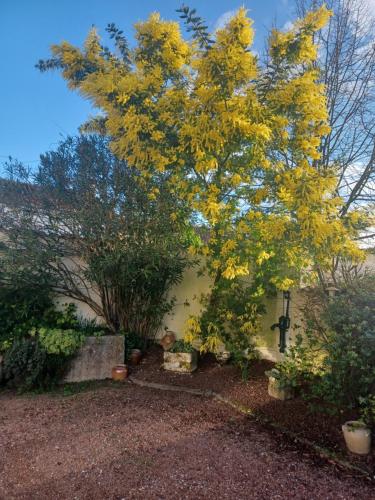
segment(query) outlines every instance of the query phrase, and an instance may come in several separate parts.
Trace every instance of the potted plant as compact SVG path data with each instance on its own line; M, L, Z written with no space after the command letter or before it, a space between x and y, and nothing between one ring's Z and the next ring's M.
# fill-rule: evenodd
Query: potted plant
M353 453L361 455L367 455L371 449L371 428L375 420L375 395L371 395L365 398L363 397L359 399L360 405L360 411L361 419L349 421L342 425L342 429L347 448Z
M268 394L272 397L281 400L286 400L294 398L294 389L292 381L288 378L286 374L278 369L274 368L264 373L269 378L268 387Z
M124 332L125 342L125 358L128 363L132 365L137 365L140 363L142 356L142 350L143 344L142 340L138 334L134 332Z
M138 365L140 362L142 358L142 351L139 349L133 349L130 351L129 360L132 365Z
M184 373L190 373L197 369L197 351L188 343L178 339L168 351L164 351L164 362L163 366L165 370Z
M359 420L354 421L349 421L342 425L342 429L346 445L349 451L353 453L361 455L365 455L369 453L371 448L371 431L365 422Z

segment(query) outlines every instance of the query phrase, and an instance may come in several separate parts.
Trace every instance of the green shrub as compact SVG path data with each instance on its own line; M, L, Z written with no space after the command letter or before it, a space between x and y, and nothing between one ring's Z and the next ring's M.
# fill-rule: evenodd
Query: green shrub
M360 399L375 393L375 288L375 276L365 276L355 282L342 291L329 303L324 314L324 318L329 329L328 341L325 346L326 356L323 362L324 373L312 387L313 394L339 409L351 409L359 407Z
M2 288L0 290L0 319L2 327L0 333L0 351L4 356L4 377L6 382L23 390L28 390L34 388L45 388L56 382L63 374L68 365L70 359L83 343L86 335L96 335L105 333L94 321L79 320L76 315L76 305L67 303L61 311L56 309L46 289L42 288Z
M205 308L199 320L200 336L202 343L201 351L217 352L220 344L224 345L226 350L231 353L231 362L240 368L243 380L247 380L250 364L258 357L254 338L260 331L260 318L265 309L256 293L256 286L239 278L228 280L221 278L216 283L214 288L210 294L202 298L202 303Z
M50 316L50 312L53 308L52 302L46 290L42 288L36 288L22 287L18 288L8 287L0 287L0 352L7 350L15 340L23 338L29 332L41 325L46 315Z
M144 339L141 338L137 333L133 332L125 332L123 334L125 338L125 359L128 361L130 357L132 349L138 349L143 350L145 347Z
M296 388L300 388L312 383L318 379L323 373L322 365L323 357L321 349L314 338L310 331L306 331L304 337L300 334L296 335L295 344L289 347L286 352L283 361L276 363L274 370L275 374L274 376L280 381L282 385Z
M16 387L21 391L30 390L36 388L46 388L57 381L63 373L65 364L60 356L50 356L41 345L37 338L27 338L17 339L6 353L4 357L4 374L6 379L10 385Z
M191 344L188 343L182 340L177 340L169 350L169 352L176 353L190 353L194 352L194 349Z
M85 337L82 332L70 329L65 330L57 328L41 328L31 335L15 340L9 349L5 352L4 359L4 376L9 385L17 387L20 390L29 390L35 388L47 388L54 384L62 377L68 366L69 361L74 354L84 341Z
M361 404L368 409L372 405L364 403L370 401L375 392L375 276L366 275L341 288L335 297L321 305L321 319L312 321L309 317L309 329L304 339L300 337L295 346L291 347L283 362L276 365L282 376L291 381L292 385L309 384L307 396L317 409L334 413L355 409L359 411Z
M38 331L39 342L48 354L52 354L64 356L71 356L81 347L85 339L85 337L83 333L79 331L71 329L64 330L57 328L40 328Z
M4 360L4 375L7 380L12 382L12 384L17 386L22 389L29 389L38 383L44 371L46 360L46 352L40 346L36 339L28 338L22 338L14 341L12 345L5 355Z
M364 397L360 397L359 401L360 405L360 413L362 421L367 425L371 427L375 426L375 394Z

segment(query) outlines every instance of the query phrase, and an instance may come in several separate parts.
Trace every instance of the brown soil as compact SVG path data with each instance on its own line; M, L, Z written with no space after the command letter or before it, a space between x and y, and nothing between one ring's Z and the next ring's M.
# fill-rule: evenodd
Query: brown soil
M369 499L375 497L371 484L348 474L296 447L225 405L210 399L183 393L158 391L123 383L105 383L93 385L89 390L65 397L64 392L34 396L27 395L19 396L9 392L0 393L0 499L7 499L181 499L278 499L282 498L311 499ZM219 368L213 366L207 371L228 374L214 389L229 390L231 376L241 386L236 377L236 373L231 367ZM150 356L138 371L137 377L161 377L166 376L151 367L155 365ZM197 387L197 382L207 380L204 367L196 376L187 376L182 383Z
M330 449L346 460L367 470L375 477L375 448L371 456L361 457L354 455L347 451L340 426L346 421L350 419L351 415L332 416L313 412L307 402L301 397L286 401L279 401L269 396L267 391L268 379L263 373L273 367L273 363L264 360L252 364L248 381L243 381L237 368L229 364L222 366L218 364L213 356L207 355L200 360L198 370L192 374L183 374L168 372L162 369L162 350L155 346L143 360L141 366L133 368L134 376L143 380L213 390L233 401L246 406L277 423L281 426L318 445Z

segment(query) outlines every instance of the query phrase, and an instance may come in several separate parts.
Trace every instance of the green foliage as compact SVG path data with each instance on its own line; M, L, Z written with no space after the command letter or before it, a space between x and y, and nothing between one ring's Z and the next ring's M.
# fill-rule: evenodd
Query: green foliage
M78 320L78 330L85 336L92 336L99 337L104 335L109 332L108 331L103 325L97 323L96 319L92 319L80 318Z
M188 343L182 340L177 340L169 350L169 352L176 353L192 353L194 352L194 348Z
M187 28L186 28L188 32L192 32L193 39L197 41L200 47L208 49L214 42L208 31L208 27L200 16L197 15L196 9L191 9L190 7L183 4L183 5L175 11L181 15L179 16L183 21Z
M99 334L104 332L92 321L83 321L78 319L76 315L76 305L67 303L62 310L55 309L47 288L30 288L26 287L18 288L2 287L0 291L0 309L1 321L4 326L1 330L0 337L1 341L0 348L4 355L4 369L5 381L21 390L29 390L33 388L47 388L61 377L68 364L70 358L82 344L86 335Z
M3 229L7 237L5 249L0 255L0 266L3 270L0 281L38 284L42 279L56 292L85 303L99 316L104 318L107 328L113 332L124 331L135 332L144 339L144 344L155 335L161 324L162 317L171 310L174 298L169 296L170 288L181 281L183 271L190 262L186 250L196 236L191 226L191 219L185 205L171 194L164 175L155 175L148 183L135 170L114 156L108 146L109 139L96 135L68 137L57 149L41 155L41 162L34 177L27 176L23 170L18 178L11 168L13 182L0 182L0 197L4 199L7 207L3 212L0 206ZM126 51L124 36L113 24L108 27L120 51ZM39 223L41 210L43 214L43 226Z
M8 287L0 287L0 322L1 326L0 333L0 352L9 348L15 340L24 337L26 334L45 322L48 323L52 308L52 302L46 290L45 289L25 287L18 288Z
M309 319L309 330L305 338L299 337L295 346L290 349L283 362L276 365L282 376L294 385L309 384L308 397L316 409L335 413L346 410L359 410L360 405L367 419L370 418L375 390L375 321L375 276L365 275L341 288L335 297L321 305L321 320Z
M275 369L271 371L275 374L270 374L278 379L283 387L287 386L296 388L300 388L314 382L323 372L319 362L320 350L311 332L307 331L304 338L301 334L297 334L294 345L290 346L286 352L283 361L276 364Z
M359 398L360 408L360 413L362 421L367 425L371 427L375 426L375 395L374 394Z
M123 332L125 339L125 359L128 361L130 357L131 351L134 349L139 349L141 350L145 348L144 341L137 333L133 332L125 332L124 334Z
M46 388L57 381L63 372L65 365L64 360L58 356L50 356L41 345L37 338L28 337L16 340L5 354L4 359L4 374L10 385L17 387L21 391L29 390L35 388Z
M39 332L46 329L57 328L61 330L78 330L86 335L88 335L100 328L93 322L88 322L83 320L79 320L76 315L76 306L73 304L65 304L63 309L56 309L47 288L24 287L0 287L0 322L2 326L0 332L0 352L3 352L10 348L14 341L24 338L34 336Z
M360 398L366 398L371 394L375 394L375 321L375 276L365 276L351 284L329 303L324 314L325 320L331 331L325 346L326 356L323 362L324 375L312 386L313 394L339 408L358 408Z
M52 354L66 356L71 356L81 347L85 339L85 337L83 333L77 330L69 329L64 330L60 328L40 328L38 331L39 342L48 354Z
M200 319L200 336L203 342L202 349L215 352L219 347L220 343L224 344L226 350L230 352L232 362L240 367L244 380L248 375L249 365L257 356L255 345L255 337L259 332L261 315L264 311L264 307L257 296L253 285L249 285L243 280L237 278L231 281L223 279L217 280L215 287L210 296L203 302L205 309Z
M118 312L118 327L127 332L131 332L141 340L140 348L144 349L157 332L161 325L163 317L172 309L175 301L174 297L168 297L168 293L171 287L181 281L188 259L179 253L179 246L171 239L166 236L165 240L162 235L148 235L155 240L146 242L147 235L140 234L146 229L139 227L132 230L138 232L137 240L129 241L126 245L121 241L113 241L111 248L90 257L88 274L92 280L116 292L113 300Z

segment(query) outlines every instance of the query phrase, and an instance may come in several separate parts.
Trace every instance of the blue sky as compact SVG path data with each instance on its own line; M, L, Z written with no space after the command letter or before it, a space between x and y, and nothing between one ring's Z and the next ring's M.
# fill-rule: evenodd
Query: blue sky
M0 58L2 65L0 88L1 119L0 124L0 164L10 155L32 166L37 165L39 154L55 147L58 141L70 134L75 134L80 124L86 120L91 111L89 103L73 92L68 90L64 81L57 72L40 74L34 67L39 58L48 58L50 45L65 40L80 46L90 28L94 24L102 35L108 22L115 22L131 40L133 33L133 23L146 18L152 11L159 11L164 18L177 19L179 15L174 11L183 3L177 0L0 0ZM266 31L274 22L281 27L292 18L293 0L212 0L204 1L193 0L184 2L198 9L198 13L207 20L209 27L213 30L241 5L249 9L250 15L255 21L256 34L255 49L262 51Z

